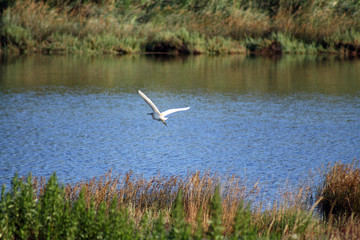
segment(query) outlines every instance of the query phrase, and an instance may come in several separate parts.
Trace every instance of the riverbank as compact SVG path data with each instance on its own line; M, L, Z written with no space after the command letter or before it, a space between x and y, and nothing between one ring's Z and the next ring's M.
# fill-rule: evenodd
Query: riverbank
M149 52L179 54L224 54L241 53L273 55L271 54L326 53L354 56L360 55L360 8L356 1L334 1L314 0L282 1L278 0L270 1L255 0L247 1L238 0L234 1L222 0L205 1L199 0L169 1L133 0L123 1L111 0L99 1L95 0L83 1L63 1L5 0L0 3L1 15L1 23L0 38L3 51L22 54L37 52L49 54L124 54Z
M123 176L109 172L101 177L73 184L60 185L54 175L48 180L30 176L23 180L15 176L10 191L2 189L0 207L0 238L5 239L120 239L271 239L358 239L360 235L360 209L359 200L360 169L357 161L350 164L336 163L324 172L324 182L317 185L307 185L283 193L276 202L267 208L254 204L253 200L261 190L256 183L251 189L245 187L244 180L234 176L222 177L216 174L194 172L185 177L171 176L167 177L159 176L148 179L128 173Z

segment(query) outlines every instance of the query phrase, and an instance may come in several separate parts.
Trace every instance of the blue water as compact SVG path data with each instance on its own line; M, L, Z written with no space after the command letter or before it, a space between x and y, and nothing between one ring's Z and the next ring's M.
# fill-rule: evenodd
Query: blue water
M349 88L344 87L346 79L339 81L333 80L318 89L301 84L299 88L275 89L266 90L259 82L246 88L240 87L229 79L231 86L226 85L226 77L230 70L228 63L216 69L219 75L208 78L221 86L195 82L193 87L186 80L182 88L177 80L154 79L160 75L158 71L167 72L173 70L159 64L142 82L138 82L138 75L145 76L143 72L145 61L152 65L154 60L141 59L128 63L134 68L139 65L139 74L135 71L131 74L124 68L127 78L125 84L119 80L105 85L92 74L86 73L87 79L79 80L85 73L67 73L74 70L73 63L60 69L65 76L73 76L74 80L68 79L53 80L47 63L34 59L38 65L45 64L44 69L33 70L17 67L16 76L11 73L11 63L3 63L1 79L0 106L0 182L8 185L16 172L22 176L30 172L34 175L47 177L55 171L62 182L74 182L102 175L110 169L118 173L133 171L146 177L157 175L185 175L189 171L210 171L225 174L234 174L247 179L250 184L260 180L270 197L274 197L277 190L287 185L296 186L308 176L309 172L336 161L350 162L360 156L360 85L358 78L349 80ZM166 126L147 115L151 110L136 92L140 88L162 111L170 108L191 106L190 110L170 115ZM175 79L180 75L189 74L188 79L199 71L205 73L206 69L196 68L189 72L181 70L183 62L170 62L178 72L174 73ZM268 66L256 66L253 71L275 67L271 61ZM126 60L108 59L110 70L114 72L112 63ZM33 72L32 81L21 79ZM335 92L333 84L341 84L341 90ZM107 71L102 68L91 68L92 72ZM212 59L221 65L222 61L231 61L226 59ZM244 59L242 63L264 60ZM234 72L236 78L248 73ZM128 79L133 74L134 80ZM212 80L217 77L222 80Z

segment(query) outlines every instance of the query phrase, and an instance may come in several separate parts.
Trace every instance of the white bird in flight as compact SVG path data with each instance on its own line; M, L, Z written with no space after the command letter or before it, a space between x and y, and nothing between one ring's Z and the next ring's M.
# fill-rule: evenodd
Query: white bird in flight
M169 118L166 118L167 115L180 111L184 111L190 109L190 108L191 107L170 109L163 112L160 112L153 102L142 92L139 89L138 91L140 95L151 108L153 112L154 113L150 113L147 115L151 115L154 120L160 121L164 123L167 126L166 122L164 121L168 119Z

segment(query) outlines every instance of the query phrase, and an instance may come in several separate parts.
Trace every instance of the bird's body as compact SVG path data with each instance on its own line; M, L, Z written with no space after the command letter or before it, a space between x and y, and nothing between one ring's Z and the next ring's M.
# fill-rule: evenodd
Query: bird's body
M163 112L160 112L154 103L143 93L139 90L138 89L139 94L144 100L151 108L153 111L154 112L147 114L150 115L151 115L154 120L160 121L164 123L167 127L167 125L165 121L169 118L166 118L167 115L180 111L184 111L190 109L190 107L182 108L170 109Z

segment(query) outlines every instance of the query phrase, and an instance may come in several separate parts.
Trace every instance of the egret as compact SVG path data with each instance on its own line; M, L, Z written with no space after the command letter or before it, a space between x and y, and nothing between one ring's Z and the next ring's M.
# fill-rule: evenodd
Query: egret
M168 115L179 111L184 111L190 109L190 108L191 107L170 109L163 112L160 112L156 106L144 93L139 90L138 91L140 95L144 100L151 108L153 112L154 113L148 113L148 115L151 115L154 120L160 121L164 123L167 127L165 120L169 119L165 117Z

